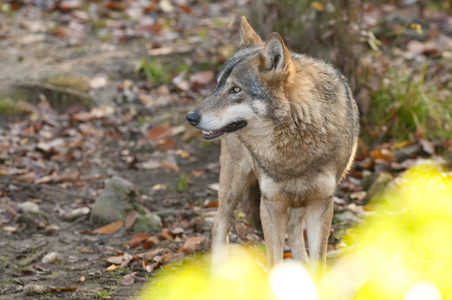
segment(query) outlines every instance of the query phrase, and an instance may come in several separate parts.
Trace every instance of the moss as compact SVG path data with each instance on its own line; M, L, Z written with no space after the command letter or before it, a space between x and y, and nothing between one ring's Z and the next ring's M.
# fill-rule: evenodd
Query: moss
M53 85L61 87L68 88L80 91L87 92L89 89L89 85L88 81L84 78L70 75L59 75L55 76L52 76L47 79L47 83Z
M3 97L5 98L0 98L0 113L5 115L12 116L19 116L25 114L28 110L28 104L23 101L19 100L15 100L9 97Z

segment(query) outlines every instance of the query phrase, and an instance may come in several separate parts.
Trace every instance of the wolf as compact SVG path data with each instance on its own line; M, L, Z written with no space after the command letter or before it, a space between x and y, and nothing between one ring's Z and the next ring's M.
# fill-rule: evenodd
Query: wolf
M251 27L243 16L240 25L241 44L236 51L220 71L215 90L185 117L194 128L201 129L204 140L221 139L219 205L212 230L212 251L213 269L224 260L224 246L227 242L234 209L242 198L251 206L257 220L261 222L267 250L267 260L270 268L282 261L286 231L293 258L306 263L310 261L315 270L324 270L327 246L333 215L333 197L338 184L352 164L356 150L359 131L359 113L347 81L339 71L326 62L289 51L278 32L270 34L265 43ZM309 246L309 257L305 248L303 233L306 224Z

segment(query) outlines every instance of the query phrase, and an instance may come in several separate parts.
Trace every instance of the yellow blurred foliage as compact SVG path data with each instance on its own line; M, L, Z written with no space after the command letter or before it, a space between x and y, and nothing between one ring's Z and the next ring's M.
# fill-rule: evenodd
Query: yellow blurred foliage
M342 257L338 261L321 280L318 287L323 299L408 299L452 299L452 177L441 171L440 167L433 163L424 163L412 168L396 181L395 186L387 190L372 202L380 203L375 213L367 218L343 240L350 251Z
M210 276L208 255L198 258L176 270L164 270L151 281L137 299L166 299L223 299L227 300L240 299L276 299L280 300L293 299L378 299L431 300L452 299L452 176L445 173L434 163L424 163L409 170L394 183L393 187L380 194L378 199L373 199L373 203L377 203L376 211L365 219L363 223L350 231L343 241L346 245L345 252L316 284L318 292L307 292L313 283L303 270L292 267L268 275L264 267L265 256L262 250L234 247L229 250L229 260L216 275ZM280 292L289 289L288 293Z

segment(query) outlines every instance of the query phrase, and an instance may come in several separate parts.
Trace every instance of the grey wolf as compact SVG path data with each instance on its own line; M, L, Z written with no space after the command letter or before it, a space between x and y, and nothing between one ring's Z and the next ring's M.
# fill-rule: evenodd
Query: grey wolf
M268 264L270 268L282 261L286 231L293 258L305 262L311 261L316 270L323 270L325 264L327 243L333 215L333 195L338 184L352 164L357 146L359 130L359 113L348 84L340 72L328 63L300 54L290 52L278 33L273 33L263 42L243 16L240 27L241 44L219 73L216 89L192 111L185 116L192 126L201 130L204 140L221 139L219 206L212 231L213 268L222 261L224 253L221 249L227 242L230 222L235 208L242 197L258 212L262 225L267 251ZM309 246L309 257L306 251L303 235L306 224Z

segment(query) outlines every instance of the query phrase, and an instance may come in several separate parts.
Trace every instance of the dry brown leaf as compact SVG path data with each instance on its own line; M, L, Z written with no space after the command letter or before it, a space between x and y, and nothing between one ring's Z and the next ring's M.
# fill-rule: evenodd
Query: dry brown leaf
M155 262L151 264L144 265L143 268L145 270L149 273L151 272L161 264L160 262Z
M163 252L169 250L165 248L157 248L159 249L152 250L144 253L138 254L137 253L137 257L138 257L142 259L150 260L152 259L157 255Z
M170 162L166 161L164 161L161 163L161 167L164 169L170 170L176 173L179 173L180 171L180 170L179 166L175 163Z
M122 268L128 264L133 258L133 256L126 252L125 252L121 255L113 256L106 259L109 262L115 265L119 265L119 268ZM112 267L111 265L110 267Z
M79 171L71 171L73 172L64 173L54 180L57 182L72 181L76 181L79 177L81 172Z
M123 256L121 255L116 255L118 256L113 256L106 259L109 262L113 264L120 265L123 261Z
M420 139L419 142L424 152L425 152L431 155L435 154L435 146L430 142L424 139Z
M206 240L206 236L196 236L198 237L194 237L190 238L186 241L185 242L180 250L184 252L192 252L198 249L201 243L205 241Z
M172 126L164 125L163 126L159 126L155 128L148 133L148 138L151 140L157 140L166 138L170 136L172 132L173 127Z
M33 183L35 178L36 174L35 172L30 172L16 177L16 180L20 182L29 183Z
M118 231L123 227L124 223L123 221L118 221L102 227L101 227L91 232L93 233L108 234L106 235L112 234Z
M191 172L191 176L198 178L198 177L202 176L205 172L205 170L194 170Z
M207 207L211 208L215 208L218 207L218 201L214 201L216 202L212 202L208 204L207 203Z
M166 229L164 229L166 228L162 229L161 234L162 238L169 240L172 240L173 238L173 237L170 232Z
M137 233L131 237L129 241L124 245L133 248L139 245L145 241L150 237L151 237L149 234L145 233Z
M126 218L125 223L125 229L128 230L134 225L139 215L140 214L136 211L133 211L129 212Z
M160 240L155 236L151 236L143 243L142 248L145 249L150 249L156 244L160 242Z
M290 252L284 252L283 255L283 259L289 259L293 258L292 253Z
M176 141L174 139L170 138L171 139L168 139L161 141L158 142L158 146L163 150L167 151L168 150L174 149L176 145Z
M41 184L50 182L55 180L57 177L58 176L56 171L53 171L50 175L44 176L40 178L35 181L36 184Z
M211 70L207 70L209 71L204 71L198 72L189 76L189 81L194 85L204 86L208 84L214 80L214 72Z

